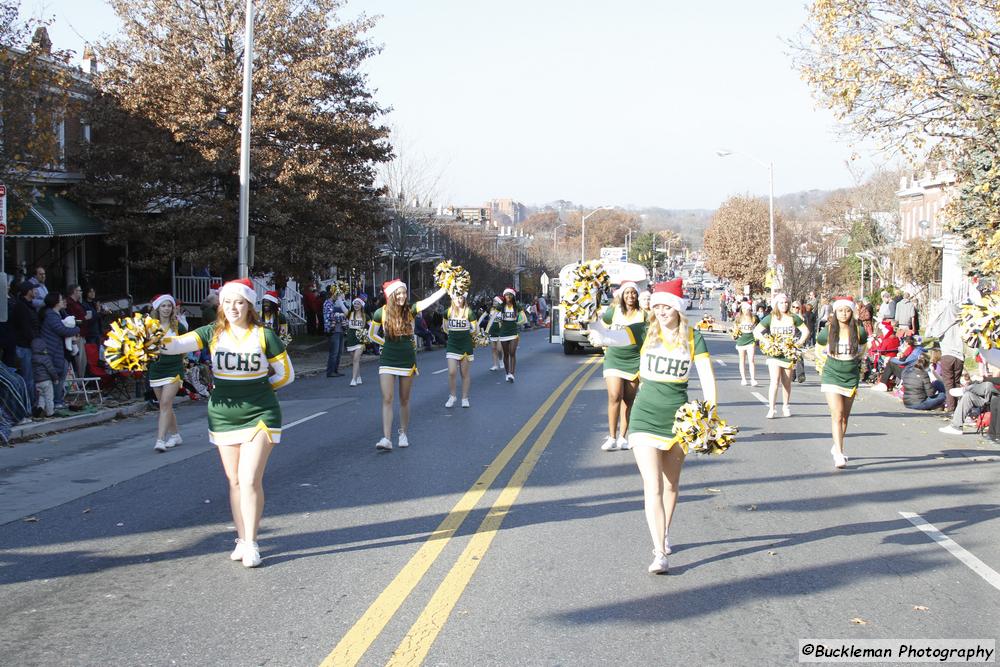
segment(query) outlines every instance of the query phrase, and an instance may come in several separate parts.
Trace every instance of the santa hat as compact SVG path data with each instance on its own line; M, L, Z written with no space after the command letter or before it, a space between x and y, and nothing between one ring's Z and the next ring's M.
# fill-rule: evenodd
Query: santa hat
M215 281L210 284L209 294L218 294L221 287L223 283Z
M774 294L771 301L771 305L773 309L777 310L779 303L783 301L787 303L790 303L789 297L786 293L781 292Z
M852 309L852 311L856 311L856 305L853 297L849 296L839 296L834 298L831 308L832 311L836 311L837 309L846 307Z
M508 294L516 298L516 292L513 288L509 287L503 290L502 295L505 296Z
M256 292L250 279L246 278L239 279L226 282L222 287L220 291L220 300L225 299L227 295L242 298L253 305L256 301Z
M885 320L880 323L880 327L884 330L885 334L890 336L895 334L894 328L892 324L889 320Z
M360 298L356 298L352 300L352 306L364 306L364 300Z
M262 297L262 301L269 301L277 305L280 305L280 297L276 291L270 290L272 291L266 291Z
M656 305L662 304L667 305L678 311L684 311L682 302L683 288L683 281L680 277L671 281L658 283L655 285L650 298L650 308Z
M739 307L743 309L745 305L745 310L749 311L753 309L753 305L748 298L741 299Z
M626 281L621 284L615 294L621 297L626 289L631 289L635 290L637 294L640 292L636 283L632 281Z
M401 288L406 290L406 284L397 278L395 278L383 283L382 287L386 300L388 300L394 292Z
M493 303L498 305L503 303L503 299L499 296L495 296L493 299Z
M151 303L152 309L157 310L163 303L170 302L176 309L176 301L172 296L168 294L158 295L154 297Z

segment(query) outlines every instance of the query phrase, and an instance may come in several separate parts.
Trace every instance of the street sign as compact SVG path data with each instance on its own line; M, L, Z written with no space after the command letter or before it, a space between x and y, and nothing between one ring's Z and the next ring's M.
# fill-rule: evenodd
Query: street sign
M546 273L542 272L540 279L541 288L543 294L548 294L549 284L550 280Z
M620 261L622 262L627 261L627 252L625 247L603 247L600 251L600 258L605 263L616 261Z
M7 234L7 221L6 212L7 196L6 186L0 183L0 236Z

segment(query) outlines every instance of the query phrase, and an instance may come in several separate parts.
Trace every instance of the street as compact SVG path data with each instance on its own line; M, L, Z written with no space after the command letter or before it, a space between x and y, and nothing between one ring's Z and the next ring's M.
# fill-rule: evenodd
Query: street
M674 549L667 577L645 573L652 552L642 510L642 485L631 452L599 450L607 429L605 389L597 354L567 356L538 329L522 335L516 383L489 369L489 350L476 350L470 409L443 408L448 393L443 350L419 355L407 449L378 454L373 446L381 434L377 366L365 364L363 385L349 388L347 378L303 377L280 393L286 429L263 478L267 497L260 541L265 566L253 571L227 559L234 538L223 471L207 436L204 401L177 409L184 444L162 455L153 452L154 414L0 449L0 663L7 665L513 665L776 665L797 663L798 639L996 638L1000 618L1000 447L970 436L939 435L940 416L908 412L890 396L861 389L847 433L848 469L832 468L829 414L814 369L792 392L792 417L765 420L766 368L758 355L758 387L740 387L733 342L726 334L706 334L718 381L720 415L741 427L737 443L723 457L687 457L670 540ZM921 518L982 564L977 571L916 526Z

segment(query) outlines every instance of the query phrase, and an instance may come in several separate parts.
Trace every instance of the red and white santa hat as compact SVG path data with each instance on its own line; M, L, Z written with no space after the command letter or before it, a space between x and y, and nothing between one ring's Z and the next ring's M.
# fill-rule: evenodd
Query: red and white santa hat
M846 307L852 309L852 311L856 311L856 304L852 296L837 296L831 305L832 312L837 310L837 309Z
M352 306L364 306L365 303L363 299L359 298L354 298L352 301Z
M771 305L773 309L777 310L780 302L790 303L789 296L783 292L779 292L774 294L771 300Z
M242 298L251 304L256 303L256 292L250 279L246 278L242 278L226 282L219 291L220 301L224 299L228 296L238 297Z
M618 296L623 296L625 289L634 289L638 295L640 290L635 282L631 281L624 281L614 293Z
M504 297L508 294L516 298L516 292L512 287L508 287L503 290L502 294Z
M495 296L493 299L493 303L497 305L499 305L503 303L503 299L499 296Z
M154 297L151 303L152 309L156 310L164 303L170 302L176 309L176 301L171 295L167 294L162 295L158 295Z
M210 285L209 294L218 294L220 289L222 286L222 282L212 282Z
M406 284L397 278L384 282L382 287L384 295L387 300L391 297L391 295L399 289L406 289Z
M683 281L681 277L673 280L665 282L657 283L654 287L650 297L650 308L657 305L663 304L683 313L684 308L682 300L683 292Z
M277 305L280 305L280 298L277 291L271 290L270 291L266 291L262 297L262 301L269 301Z

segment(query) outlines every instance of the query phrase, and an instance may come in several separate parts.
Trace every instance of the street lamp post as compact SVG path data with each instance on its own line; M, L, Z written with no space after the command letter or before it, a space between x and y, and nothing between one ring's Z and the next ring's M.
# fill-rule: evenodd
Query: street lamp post
M250 168L250 138L252 87L253 27L254 14L253 0L246 0L246 16L244 54L243 85L239 179L240 183L238 242L238 273L241 278L246 278L249 274L248 240L249 234L249 190Z
M768 170L769 178L769 245L768 268L776 268L775 237L774 200L773 175L773 162L766 163L751 155L746 153L725 149L720 149L716 151L717 156L721 158L735 154L739 154L752 160ZM772 281L772 295L774 290Z
M558 230L563 227L565 227L568 225L565 223L561 223L555 227L553 231L553 252L557 251L557 242Z
M580 258L581 265L585 260L585 221L591 216L601 210L607 210L613 208L609 206L602 206L593 210L588 214L583 216L581 220L581 260Z

